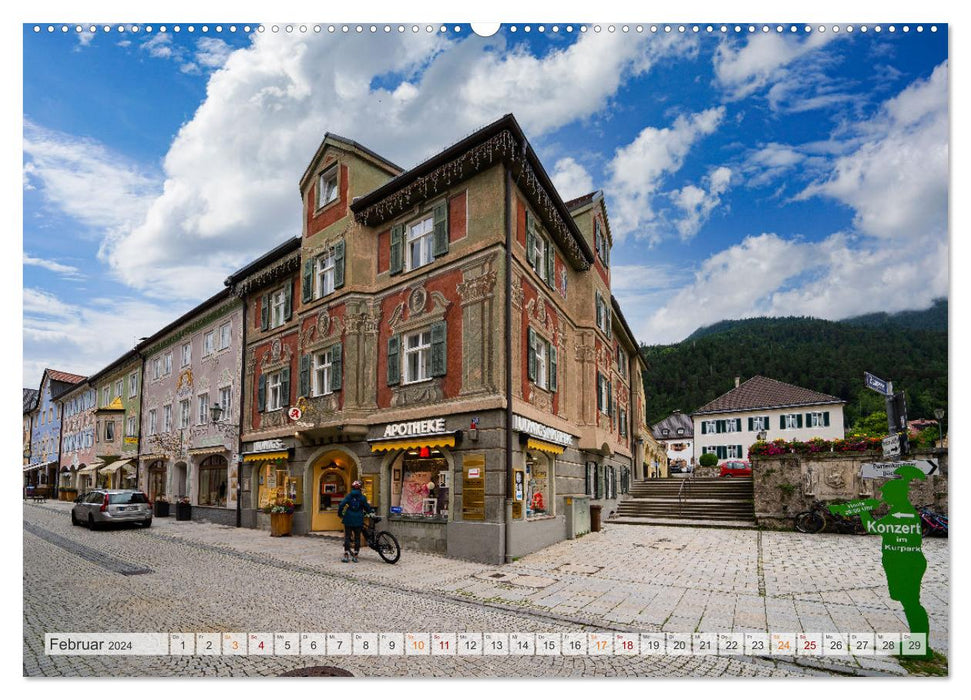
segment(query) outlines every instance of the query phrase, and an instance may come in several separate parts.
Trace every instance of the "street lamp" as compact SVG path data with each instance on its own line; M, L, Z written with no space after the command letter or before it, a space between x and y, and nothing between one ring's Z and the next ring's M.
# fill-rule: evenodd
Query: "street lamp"
M939 429L939 446L943 449L943 439L942 422L945 415L945 409L941 408L934 409L934 414L937 420Z
M241 515L242 511L241 504L242 499L241 495L242 489L242 476L241 459L237 464L236 508L236 528L241 527ZM224 411L217 401L210 407L210 414L212 425L220 425L229 428L234 427L238 428L237 424L224 423L220 420Z

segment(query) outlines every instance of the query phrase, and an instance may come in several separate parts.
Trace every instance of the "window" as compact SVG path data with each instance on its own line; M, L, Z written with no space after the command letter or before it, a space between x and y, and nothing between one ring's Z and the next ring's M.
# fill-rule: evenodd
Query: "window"
M429 365L430 363L431 331L427 330L405 336L404 363L404 384L413 383L424 381L431 378Z
M405 250L405 271L413 270L432 262L433 258L434 226L433 217L430 216L410 225L407 230Z
M266 384L267 388L266 411L280 410L283 406L282 377L282 372L277 372L267 376L267 380Z
M332 369L331 352L328 350L321 352L315 353L313 357L312 392L313 397L332 393L331 386L331 373Z
M172 404L167 405L163 406L163 432L167 433L172 430Z
M597 254L604 266L609 266L609 243L607 237L603 232L600 219L596 218L594 223L595 233L595 247Z
M232 408L232 386L221 387L219 391L219 405L222 410L221 417L221 422L226 422L230 420L230 415Z
M162 362L161 358L155 358L153 361L153 379L157 380L161 378L162 374Z
M180 401L180 419L179 428L185 428L189 427L191 410L189 399L184 399Z
M390 504L396 515L393 517L448 519L450 480L451 476L447 459L439 449L432 448L425 450L406 450L392 463L391 470ZM334 486L322 481L320 485L322 503L325 497L330 496L337 504L342 485ZM337 491L331 496L326 490Z
M223 455L211 455L202 461L199 467L199 489L198 504L205 506L226 507L228 476L228 463Z
M529 328L527 333L528 377L536 386L553 392L557 391L557 355L556 348L544 338Z
M542 388L547 388L547 361L546 356L547 352L547 343L539 336L534 333L533 351L535 358L535 381L536 385Z
M270 327L275 328L285 323L286 291L284 287L272 293L270 300L270 312L271 316Z
M110 403L110 387L107 386L102 389L102 407L107 407ZM42 414L41 414L43 419L43 412Z
M156 409L150 409L148 413L148 435L155 435L157 432L157 413Z
M338 170L336 166L321 173L318 180L318 187L317 208L322 207L334 201L338 198Z
M797 429L802 428L802 414L785 414L780 417L780 429Z
M115 382L115 396L120 398L123 394L124 380L120 379Z
M626 438L628 433L627 422L627 413L626 409L621 408L619 411L619 432L621 436Z
M209 393L198 395L198 411L197 422L200 426L206 424L209 420Z
M806 414L806 426L815 428L818 427L824 427L829 425L829 412L810 412Z
M553 288L555 284L554 273L555 268L553 247L548 239L544 235L539 221L527 210L526 215L526 247L527 261L537 274L549 287Z
M611 415L612 405L612 387L608 376L598 372L598 410L604 415Z
M596 324L599 329L605 333L608 337L612 337L612 311L602 295L598 290L595 294L596 316Z
M171 374L172 370L172 353L170 352L164 356L164 371L165 375Z
M226 323L219 327L219 349L222 350L228 348L231 342L231 323Z
M545 275L545 263L547 246L547 242L542 236L534 234L532 237L532 262L534 270L543 278Z
M749 417L748 422L748 428L750 432L759 432L769 430L769 416L755 416L753 417Z
M105 421L104 428L105 426L104 437L106 442L110 442L114 440L114 421Z
M137 393L138 377L137 373L132 373L129 377L129 397L135 397Z
M126 436L129 437L135 437L137 433L136 417L132 416L127 417Z
M181 347L181 367L184 368L189 366L191 362L191 342L186 342Z
M567 297L568 281L567 271L565 266L563 266L560 271L560 278L559 282L560 290L561 295L565 298Z
M743 457L741 445L730 445L726 447L726 459L740 459Z
M725 429L724 433L725 432L731 433L732 432L736 432L736 428L737 424L735 419L731 419L726 421L724 425Z
M554 495L552 491L554 462L545 455L538 452L527 452L525 464L525 489L524 498L527 518L546 517L554 515Z
M211 355L214 351L215 331L210 331L204 334L202 353L203 357Z
M726 433L735 432L741 432L741 418L735 418L731 419L724 419L704 420L701 424L701 430L702 434Z
M317 257L315 261L314 286L314 298L320 298L333 292L335 288L335 258L333 251L329 251Z

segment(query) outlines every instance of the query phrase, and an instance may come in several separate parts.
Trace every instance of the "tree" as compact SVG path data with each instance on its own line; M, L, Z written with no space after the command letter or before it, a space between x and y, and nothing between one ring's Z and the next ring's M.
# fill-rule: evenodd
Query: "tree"
M849 432L850 435L879 438L884 437L888 435L888 421L886 411L876 411L865 417L860 418Z

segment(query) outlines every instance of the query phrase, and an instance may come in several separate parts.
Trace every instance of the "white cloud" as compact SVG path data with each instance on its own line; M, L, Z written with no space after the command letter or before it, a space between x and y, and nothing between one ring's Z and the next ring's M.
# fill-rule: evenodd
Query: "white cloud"
M55 261L35 257L25 253L23 259L23 264L27 265L40 267L56 273L68 279L81 280L83 277L77 267L62 264Z
M225 63L232 51L231 47L224 41L220 39L209 37L198 39L198 49L195 55L195 62L206 68L213 69L221 68Z
M683 216L674 223L682 240L689 240L695 236L714 210L721 202L721 197L728 189L732 175L732 170L726 166L721 166L711 171L703 180L703 187L688 185L671 193L672 200L683 212Z
M611 228L615 241L621 241L630 234L656 241L659 235L651 226L657 216L652 201L665 177L679 170L692 146L701 138L714 132L724 117L725 107L717 107L687 116L680 115L670 128L645 127L631 143L618 149L606 169L609 179L608 190L611 194Z
M158 33L144 41L139 47L146 52L153 58L170 59L176 58L180 52L179 48L175 45L171 34Z
M802 38L769 32L752 35L739 49L734 39L724 39L715 52L714 67L716 82L725 92L729 99L738 100L746 97L766 86L791 77L787 66L822 47L838 36L828 32L812 32Z
M588 193L594 189L592 177L586 169L572 157L565 157L557 161L554 166L553 173L549 176L564 202Z

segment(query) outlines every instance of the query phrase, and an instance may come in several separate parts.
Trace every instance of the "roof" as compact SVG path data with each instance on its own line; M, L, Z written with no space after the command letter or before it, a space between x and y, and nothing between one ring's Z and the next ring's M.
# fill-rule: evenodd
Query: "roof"
M224 283L228 287L264 266L300 248L302 240L302 236L295 236L287 240L228 276Z
M94 374L87 378L88 383L93 386L96 381L116 370L121 366L138 356L138 346L122 355Z
M635 350L639 350L639 346L636 337L627 322L615 297L611 294L611 301L614 314L613 315L614 318L619 320L635 349Z
M224 288L208 299L204 301L158 331L140 342L138 346L139 349L145 349L154 342L166 335L171 331L196 316L212 307L216 306L220 302L231 297L231 289Z
M587 205L594 201L598 196L603 196L603 190L597 190L565 202L565 206L571 211Z
M47 374L52 380L66 383L75 384L87 378L85 376L49 369L45 370Z
M559 215L569 240L560 241L564 253L578 269L586 269L594 260L593 253L513 115L507 114L368 193L351 201L350 209L358 220L370 226L382 223L413 205L411 194L392 206L375 207L382 201L417 183L423 198L432 196L456 179L462 179L502 159L523 171L531 171L535 180L547 197L552 208ZM472 164L456 165L456 161L473 149L486 146L493 139L497 139L496 160L491 157L474 158ZM448 177L444 172L439 176L434 172L452 163L456 171ZM507 138L503 145L503 134L511 135L511 144ZM552 233L555 238L559 229L554 224ZM541 217L543 207L537 206ZM529 194L526 186L524 193Z
M355 141L330 132L326 132L318 148L302 176L300 182L301 190L309 178L329 141L333 143L358 150L376 161L396 176L404 172L403 168L359 143Z
M826 404L841 404L846 403L837 397L789 384L762 376L756 375L739 386L722 395L695 411L693 415L790 407Z
M690 417L677 410L674 413L652 426L651 431L655 439L661 440L678 438L679 439L693 438L693 422ZM676 433L679 428L685 430L681 436ZM666 429L670 432L666 436L662 433Z
M39 391L35 389L23 388L23 413L27 413L33 410L36 406L39 395Z

